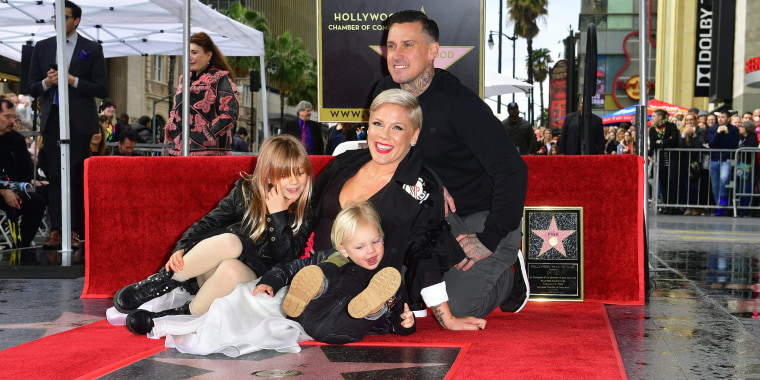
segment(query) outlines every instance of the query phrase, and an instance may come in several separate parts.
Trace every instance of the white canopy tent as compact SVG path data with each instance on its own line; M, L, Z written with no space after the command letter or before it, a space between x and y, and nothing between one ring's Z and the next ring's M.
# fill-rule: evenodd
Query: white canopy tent
M264 56L264 42L263 33L220 14L198 0L77 0L76 4L82 8L82 18L77 31L87 38L101 43L106 58L134 55L183 55L183 25L183 11L185 2L189 3L191 32L206 32L226 56ZM32 45L41 40L55 35L53 12L54 0L1 0L0 5L0 55L21 62L22 45ZM265 136L268 131L267 107L262 105L262 112ZM262 58L260 70L261 83L265 83L265 63ZM266 92L263 91L262 102L266 105Z
M498 95L521 92L529 92L533 85L490 70L486 70L485 75L485 83L483 93L486 98Z
M262 56L260 72L262 83L266 83L263 33L228 18L196 0L75 0L76 4L83 9L78 31L82 35L103 45L105 58L132 55L188 55L190 32L206 32L226 56ZM64 37L62 31L56 34L55 21L63 30L64 10L62 0L57 6L53 0L1 0L0 5L0 55L20 61L23 44L32 45L43 39L57 35L58 48L59 83L66 83L66 70ZM68 190L69 186L69 144L61 144L62 209L63 213L62 229L64 257L63 263L69 266L71 244ZM65 127L61 129L61 141L68 141L69 135L68 95L67 86L60 85L59 89L60 99L60 121ZM262 111L265 137L268 133L268 123L266 91L262 91ZM183 117L183 132L188 133L188 108L184 102ZM183 75L189 76L189 63L183 59ZM188 92L189 82L184 81L184 93ZM59 16L57 21L52 17L54 13ZM186 142L182 151L187 152Z
M183 23L182 16L183 0L77 0L76 4L82 8L82 16L78 32L90 39L102 42L105 58L134 55L182 55ZM3 0L0 4L0 54L20 62L22 45L38 41L55 35L53 16L53 0ZM197 0L189 0L191 15L192 32L207 32L226 56L264 56L263 33L224 16Z

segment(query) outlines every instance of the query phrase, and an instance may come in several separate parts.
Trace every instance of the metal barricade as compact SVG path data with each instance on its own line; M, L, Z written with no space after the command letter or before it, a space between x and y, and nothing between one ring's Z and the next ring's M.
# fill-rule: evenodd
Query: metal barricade
M173 145L171 143L167 144L148 144L137 143L135 146L135 152L143 156L168 156L167 150ZM107 143L106 155L113 155L118 147L118 143ZM232 152L232 156L255 156L258 154L254 152Z
M760 193L757 188L758 184L757 158L760 148L718 149L704 149L671 148L657 150L651 161L651 174L648 178L651 182L651 191L648 195L656 214L663 210L683 209L700 211L704 209L726 212L733 210L734 216L760 209ZM716 155L722 159L716 161L711 158ZM721 192L719 187L725 184L725 191Z
M164 156L168 155L167 151L170 145L164 144L158 144L136 143L135 146L135 152L143 156ZM106 155L113 155L118 147L118 143L112 142L106 143Z
M758 189L758 163L757 159L760 154L760 148L739 148L735 151L733 165L734 168L731 183L733 190L733 207L734 215L738 216L742 213L746 213L750 210L760 210L760 189Z

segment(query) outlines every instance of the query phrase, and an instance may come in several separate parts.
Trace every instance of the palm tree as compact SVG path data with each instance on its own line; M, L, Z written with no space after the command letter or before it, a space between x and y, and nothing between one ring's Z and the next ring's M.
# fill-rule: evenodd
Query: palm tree
M280 93L281 107L281 116L284 112L284 106L287 100L287 105L294 105L301 100L306 100L316 104L317 94L317 86L316 61L311 55L303 44L301 38L292 38L288 30L275 38L271 37L268 22L262 13L243 6L239 1L231 4L229 8L222 12L229 17L264 33L266 65L268 73L268 82L273 83ZM231 65L239 76L247 76L251 68L259 67L259 57L236 57L229 60ZM285 119L281 117L281 123Z
M281 115L284 114L285 98L303 89L299 87L306 85L308 81L313 75L315 65L315 61L303 44L301 38L292 38L288 30L274 39L269 53L267 53L267 65L269 73L269 78L275 82L276 86L280 92L281 108ZM300 100L307 100L314 103L313 98L297 98L294 96L288 101L293 102ZM314 94L316 92L316 81L313 81ZM283 121L285 118L281 118L281 129Z
M539 29L537 20L548 14L547 5L548 7L548 0L507 0L507 4L510 8L509 13L510 20L514 25L514 34L526 39L527 45L528 57L533 57L533 52L532 43L534 37L538 35ZM528 82L533 84L533 72L532 61L528 62ZM529 105L529 112L532 115L532 98Z
M526 65L530 68L532 64L533 72L533 76L539 84L541 105L540 106L540 115L539 120L541 120L541 125L544 125L544 107L543 84L549 73L551 64L553 63L550 50L546 48L540 48L532 51L532 59L526 58Z
M270 30L268 25L268 21L265 17L263 13L244 6L239 1L231 4L229 9L219 10L230 18L243 24L251 27L263 33L265 41L265 50L269 47L271 42L269 34ZM229 62L235 73L236 77L247 77L250 70L259 67L259 57L227 57Z
M301 100L306 100L314 104L317 97L317 60L312 58L304 70L303 74L294 88L287 97L287 104L292 106L297 104Z

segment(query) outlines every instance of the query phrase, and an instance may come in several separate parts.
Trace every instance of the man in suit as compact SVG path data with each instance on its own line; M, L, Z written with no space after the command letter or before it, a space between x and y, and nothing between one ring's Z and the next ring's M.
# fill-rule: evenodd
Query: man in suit
M285 124L282 133L286 133L294 136L302 141L309 155L320 155L324 154L324 142L322 138L321 125L318 123L310 120L312 109L312 104L307 101L300 101L297 106L298 119L294 121L290 121Z
M76 30L81 20L81 8L69 0L65 2L67 57L69 63L68 80L68 101L70 120L70 150L72 237L72 248L80 247L79 238L84 232L83 173L83 164L89 153L89 142L92 135L99 132L98 115L94 97L103 98L107 96L107 81L106 66L102 48L98 43L89 40L77 34ZM56 36L38 42L33 51L29 71L29 88L32 96L42 100L40 131L42 132L49 172L45 173L50 180L49 205L49 214L51 218L51 232L44 244L44 248L54 249L61 245L61 164L58 84Z
M568 114L565 119L561 131L561 136L558 143L559 154L567 155L579 155L583 154L581 137L583 121L581 115L583 108L583 100L581 97L579 111ZM605 143L604 134L604 128L601 118L591 113L590 137L585 140L591 145L589 154L604 154L604 147Z

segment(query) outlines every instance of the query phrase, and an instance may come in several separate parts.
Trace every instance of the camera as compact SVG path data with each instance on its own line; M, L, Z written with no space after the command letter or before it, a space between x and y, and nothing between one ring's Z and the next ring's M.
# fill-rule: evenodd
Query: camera
M0 180L0 188L9 189L15 192L20 195L23 194L29 197L29 193L34 191L34 187L32 184L25 182L16 182L10 181Z
M55 63L51 63L50 65L50 69L57 71L58 71L58 65Z

